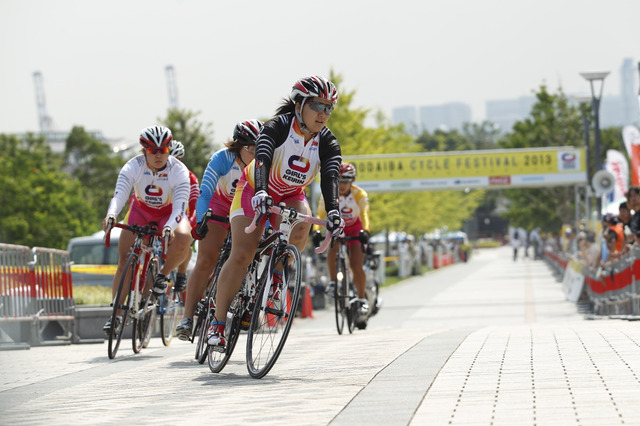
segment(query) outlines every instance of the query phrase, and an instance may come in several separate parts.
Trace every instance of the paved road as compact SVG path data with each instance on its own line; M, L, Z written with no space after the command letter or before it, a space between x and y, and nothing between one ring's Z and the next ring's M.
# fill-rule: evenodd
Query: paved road
M264 424L327 425L379 424L390 425L515 425L589 425L640 424L640 323L620 320L586 320L574 303L565 302L561 288L544 262L524 258L513 263L509 247L477 251L468 263L443 268L383 289L384 306L366 330L338 337L331 310L314 311L314 319L298 319L276 366L263 380L250 379L244 363L243 339L223 373L214 374L193 359L194 346L176 340L166 349L157 338L139 355L131 354L129 341L123 342L116 360L108 360L106 344L36 347L26 350L0 352L0 424L188 424L216 422L227 425Z

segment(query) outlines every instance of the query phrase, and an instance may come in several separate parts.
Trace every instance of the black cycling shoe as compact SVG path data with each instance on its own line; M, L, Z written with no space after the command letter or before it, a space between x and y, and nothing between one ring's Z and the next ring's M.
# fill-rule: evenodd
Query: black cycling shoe
M106 336L109 337L109 335L111 328L111 318L109 318L103 327L103 330ZM114 329L115 332L117 333L118 330L122 321L121 316L116 316L116 323Z
M165 294L168 286L169 280L170 282L169 277L168 277L162 274L158 273L154 282L154 287L153 285L152 292L157 296L159 296Z
M193 326L193 318L187 317L182 319L176 328L176 335L180 340L185 341L189 340L191 337Z
M176 275L176 281L174 285L174 288L176 292L180 293L186 290L187 284L187 278L186 274L178 273Z

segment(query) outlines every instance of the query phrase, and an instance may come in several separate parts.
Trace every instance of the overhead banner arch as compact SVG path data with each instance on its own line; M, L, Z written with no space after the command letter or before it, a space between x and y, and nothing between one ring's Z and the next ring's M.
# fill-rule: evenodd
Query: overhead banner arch
M464 189L469 188L495 189L583 184L587 183L587 178L584 152L583 148L565 147L492 150L393 154L362 156L345 156L344 161L353 163L357 170L357 185L369 192L398 192Z

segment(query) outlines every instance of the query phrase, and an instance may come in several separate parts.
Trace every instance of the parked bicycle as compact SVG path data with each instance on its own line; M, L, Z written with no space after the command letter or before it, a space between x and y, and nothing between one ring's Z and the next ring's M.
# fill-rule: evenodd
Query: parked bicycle
M142 348L147 346L151 337L158 304L158 300L151 291L153 283L158 271L160 259L156 247L158 242L162 249L161 257L166 258L166 249L168 245L169 233L161 234L156 223L143 226L121 224L110 218L105 234L105 246L110 247L110 233L112 228L116 227L131 231L136 236L127 259L117 291L111 306L113 307L108 342L108 354L110 359L114 359L130 317L132 321L132 345L134 353L139 353Z
M212 372L220 372L233 352L242 329L248 331L246 347L246 363L249 374L254 378L262 378L271 370L280 355L290 331L301 290L301 275L302 265L299 251L297 247L289 243L290 232L296 224L303 221L324 226L326 221L302 214L281 204L279 207L271 206L267 212L282 216L282 220L278 230L267 229L244 278L242 285L228 312L225 333L227 344L223 353L209 348L209 366ZM245 232L250 233L254 231L261 218L259 214ZM327 238L316 251L320 253L328 247L331 238ZM273 276L276 269L282 278L274 281Z

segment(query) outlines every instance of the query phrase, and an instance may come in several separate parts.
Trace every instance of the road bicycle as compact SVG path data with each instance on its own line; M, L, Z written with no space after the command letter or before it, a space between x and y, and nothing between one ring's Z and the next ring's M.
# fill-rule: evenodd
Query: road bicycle
M156 245L161 247L162 258L166 258L166 253L170 232L165 230L164 236L155 223L143 226L135 225L126 225L115 222L114 218L110 217L105 234L105 246L110 247L110 232L114 226L131 232L136 236L128 256L118 287L116 294L111 305L113 307L108 342L108 355L110 359L115 358L128 320L132 319L132 347L135 354L139 353L142 348L147 346L153 331L158 301L151 291L152 286L158 272L160 259Z
M160 318L161 339L164 346L169 346L173 338L178 319L180 315L181 309L184 305L184 301L182 298L182 293L175 291L174 286L176 279L176 274L173 270L169 276L171 282L167 289L167 292L159 296L157 296L156 313ZM162 267L161 262L158 266L158 270Z
M209 347L209 366L212 372L220 372L231 355L234 349L241 331L247 330L246 363L249 374L254 378L262 378L273 368L284 346L292 324L301 290L301 275L302 265L299 251L297 247L289 243L290 232L297 223L304 222L325 226L326 221L299 213L294 208L286 208L282 202L279 206L272 206L267 210L271 214L280 215L282 219L278 230L266 229L264 237L258 245L253 259L243 280L240 290L234 299L227 314L227 326L224 331L227 342L224 352L218 352ZM244 232L250 233L254 231L262 216L258 214ZM328 247L331 238L326 238L324 242L316 251L320 253ZM279 277L274 281L274 273Z
M349 333L352 333L359 315L358 311L359 307L356 289L353 280L353 275L348 262L348 242L358 240L364 253L364 248L363 241L361 236L342 236L340 237L335 237L333 243L338 245L338 249L336 259L336 278L334 294L335 316L338 334L342 334L346 323Z
M202 365L207 358L207 337L208 325L213 321L215 309L215 298L217 287L217 282L220 271L224 263L228 259L231 248L231 233L229 232L221 248L217 263L210 277L204 293L204 298L199 301L194 312L195 324L191 339L192 344L197 339L195 355L195 359ZM228 223L228 217L224 217L213 214L211 209L207 209L209 210L203 214L198 233L202 236L203 228L207 226L208 221L212 219L220 222L224 222Z
M364 315L358 313L355 320L355 327L358 329L366 329L369 318L377 314L382 304L382 300L379 296L379 288L380 284L377 279L375 271L377 270L380 265L380 254L370 251L371 246L368 245L365 254L364 263L363 267L366 277L365 294L370 308L368 313Z

